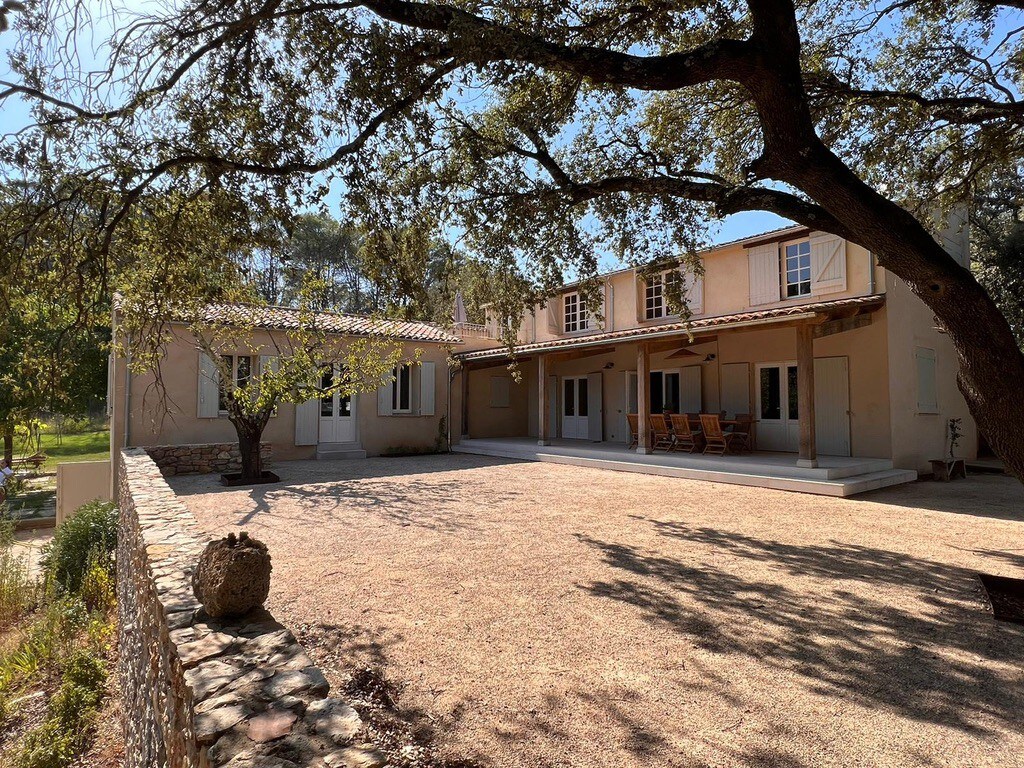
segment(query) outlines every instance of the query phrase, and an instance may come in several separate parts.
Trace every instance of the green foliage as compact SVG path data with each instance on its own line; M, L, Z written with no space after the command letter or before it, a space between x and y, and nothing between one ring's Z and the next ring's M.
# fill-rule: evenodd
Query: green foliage
M30 681L68 655L76 646L82 632L88 627L89 616L82 602L75 597L62 597L53 600L46 604L34 618L27 631L27 635L14 650L0 658L0 693Z
M103 697L106 672L103 661L83 652L78 652L71 657L64 669L60 687L49 702L46 721L27 735L17 762L20 768L62 768L69 765L85 746L94 717Z
M116 506L110 502L94 501L82 506L56 529L53 539L45 550L42 563L49 579L62 594L78 594L82 588L86 574L94 567L100 567L109 573L113 572L113 556L116 548L118 516Z
M38 589L35 581L30 578L25 558L17 555L14 550L14 540L15 524L13 520L0 515L0 633L25 615L38 599Z

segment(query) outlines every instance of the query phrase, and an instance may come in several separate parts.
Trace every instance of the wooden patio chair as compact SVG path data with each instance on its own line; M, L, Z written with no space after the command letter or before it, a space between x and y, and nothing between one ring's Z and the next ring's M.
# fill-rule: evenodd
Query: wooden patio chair
M652 441L652 450L663 448L668 451L674 450L675 444L666 419L663 414L649 414L649 422Z
M639 427L639 423L638 414L629 413L627 416L628 425L630 430L630 439L629 450L638 447Z
M732 447L737 447L740 452L744 450L750 452L752 449L753 419L753 415L748 413L737 413L735 418L736 424L728 434L732 435L731 441Z
M692 453L700 449L702 441L701 432L695 428L687 415L677 414L671 414L671 422L675 440L675 449L682 450Z
M729 451L731 442L735 439L732 434L723 432L718 414L700 414L700 420L702 425L705 443L704 453L723 455Z
M739 450L749 452L754 451L754 414L736 414L736 426L733 427L730 434L734 435L733 442L739 445Z

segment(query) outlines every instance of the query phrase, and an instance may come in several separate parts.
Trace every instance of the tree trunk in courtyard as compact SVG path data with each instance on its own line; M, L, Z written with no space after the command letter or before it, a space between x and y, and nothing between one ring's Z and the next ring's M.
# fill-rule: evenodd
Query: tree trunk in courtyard
M9 429L5 429L3 435L3 444L4 458L9 462L13 462L14 440L14 436L13 431Z
M231 422L235 427L238 438L239 450L241 462L241 479L246 480L258 480L262 478L263 474L261 447L262 434L268 421L268 415L263 414L253 415L237 413L231 415Z

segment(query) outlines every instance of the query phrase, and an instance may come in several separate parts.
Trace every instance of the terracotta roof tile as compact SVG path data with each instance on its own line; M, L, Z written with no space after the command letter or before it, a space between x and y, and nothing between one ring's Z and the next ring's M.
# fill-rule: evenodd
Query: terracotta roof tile
M555 339L516 346L513 353L520 355L546 351L593 345L599 343L637 340L647 336L663 336L675 333L696 332L730 325L775 320L782 322L795 317L852 308L878 308L886 302L884 295L867 296L791 305L762 310L754 310L726 315L693 319L689 322L676 322L632 328L616 331ZM500 347L463 353L456 356L466 361L501 357L508 354L508 348Z
M331 334L361 336L372 335L388 335L401 340L432 342L444 344L463 344L462 340L434 324L423 322L398 320L324 311L316 313L317 325L324 331ZM256 328L280 330L291 330L299 328L300 314L299 309L288 307L233 304L210 304L206 309L204 320L215 323L251 325Z

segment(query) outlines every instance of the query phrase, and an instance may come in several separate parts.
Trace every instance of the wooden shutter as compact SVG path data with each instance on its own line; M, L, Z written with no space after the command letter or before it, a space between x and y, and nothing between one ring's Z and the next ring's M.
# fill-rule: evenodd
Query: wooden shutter
M277 356L265 355L261 355L259 359L259 377L262 377L264 371L270 370L275 372L279 370L279 359ZM276 404L271 414L271 418L277 417L279 409ZM256 386L259 387L259 381L257 378Z
M392 379L377 389L377 412L378 416L392 416L393 395L395 382L394 377L394 372L392 372Z
M748 250L749 286L749 299L751 307L780 301L780 269L778 243L771 243L764 245L754 246Z
M420 382L419 409L420 415L427 416L433 416L435 412L435 400L436 386L435 363L431 361L426 361L421 363L419 367L420 373Z
M733 416L738 413L751 413L749 367L748 363L731 363L721 365L721 409L726 411L728 415Z
M934 349L915 347L915 356L918 384L918 402L917 409L918 413L935 414L939 412L937 397L936 357Z
M561 295L548 298L546 305L547 329L549 333L557 335L561 334L564 329L564 297Z
M847 290L847 268L846 241L830 233L816 232L810 236L811 260L811 274L812 278L811 289L812 295L832 293Z
M320 399L312 399L295 406L295 446L301 446L317 445L318 440L320 404Z
M685 413L698 413L703 410L702 401L701 366L696 365L680 368L680 412Z
M204 353L200 353L198 381L198 418L217 418L219 414L219 375L215 364L212 359Z
M587 375L588 399L587 436L591 442L601 442L603 438L603 375L600 371Z
M691 314L696 315L703 313L704 309L703 304L703 276L689 271L685 276L686 282L686 290L685 297Z

